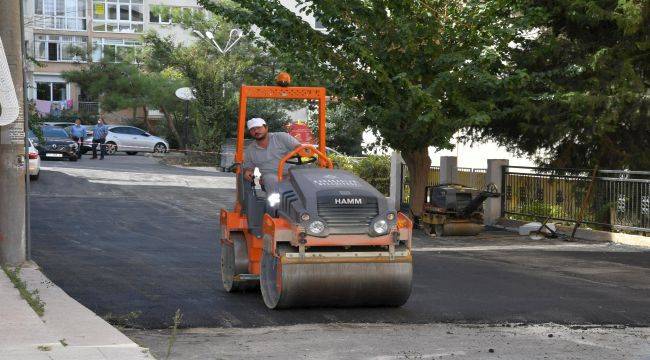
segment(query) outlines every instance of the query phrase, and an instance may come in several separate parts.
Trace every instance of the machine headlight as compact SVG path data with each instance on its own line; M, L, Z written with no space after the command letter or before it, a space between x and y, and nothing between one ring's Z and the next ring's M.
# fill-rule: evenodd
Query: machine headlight
M387 220L391 221L395 219L395 214L393 213L389 213L389 215L388 213L386 217L387 219Z
M383 234L387 232L388 230L388 224L386 220L382 219L377 221L373 224L373 229L375 233L379 234Z
M269 195L267 199L268 202L270 207L274 207L279 204L280 200L280 194L278 193L273 193Z
M308 229L309 232L314 234L318 234L322 233L325 229L325 225L322 221L316 220L309 224Z

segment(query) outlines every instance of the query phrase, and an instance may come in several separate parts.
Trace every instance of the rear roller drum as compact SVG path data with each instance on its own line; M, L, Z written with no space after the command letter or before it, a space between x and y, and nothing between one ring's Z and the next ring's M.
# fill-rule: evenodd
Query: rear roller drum
M245 280L241 280L237 279L237 275L248 273L248 260L244 235L239 232L232 232L230 235L231 244L223 241L221 243L221 276L224 289L229 292L233 292L256 289L257 285L257 281Z

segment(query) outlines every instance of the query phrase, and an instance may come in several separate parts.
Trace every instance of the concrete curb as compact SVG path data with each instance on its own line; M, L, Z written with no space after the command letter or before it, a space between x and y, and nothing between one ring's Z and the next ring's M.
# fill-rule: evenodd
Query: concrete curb
M608 242L650 249L650 237L621 233L615 233L611 232L578 228L574 237L577 239L600 242ZM518 227L529 222L517 220L502 219L493 227L504 229L509 231L518 232ZM559 225L557 227L560 233L571 234L573 228L569 226Z
M38 316L20 296L4 272L0 270L0 305L0 309L11 309L11 311L0 311L4 323L0 330L0 360L29 359L88 359L111 360L131 360L154 359L148 350L141 347L91 311L69 296L60 288L51 282L38 268L35 263L27 263L21 269L20 276L26 283L29 291L38 290L38 295L45 304L45 311L42 317Z

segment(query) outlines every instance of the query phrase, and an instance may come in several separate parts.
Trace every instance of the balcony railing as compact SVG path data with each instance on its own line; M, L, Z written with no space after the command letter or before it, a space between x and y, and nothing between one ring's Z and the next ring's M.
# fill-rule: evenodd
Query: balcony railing
M78 108L80 113L83 113L91 115L95 115L99 114L100 103L99 102L95 102L79 101L78 104Z

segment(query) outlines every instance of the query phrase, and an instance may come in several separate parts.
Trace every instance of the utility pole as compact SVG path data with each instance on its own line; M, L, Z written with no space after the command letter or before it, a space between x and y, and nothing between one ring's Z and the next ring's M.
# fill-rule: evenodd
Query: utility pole
M26 260L26 204L25 145L23 76L22 33L21 0L3 0L0 15L0 35L19 105L18 117L14 122L4 126L0 126L0 264L18 265Z

